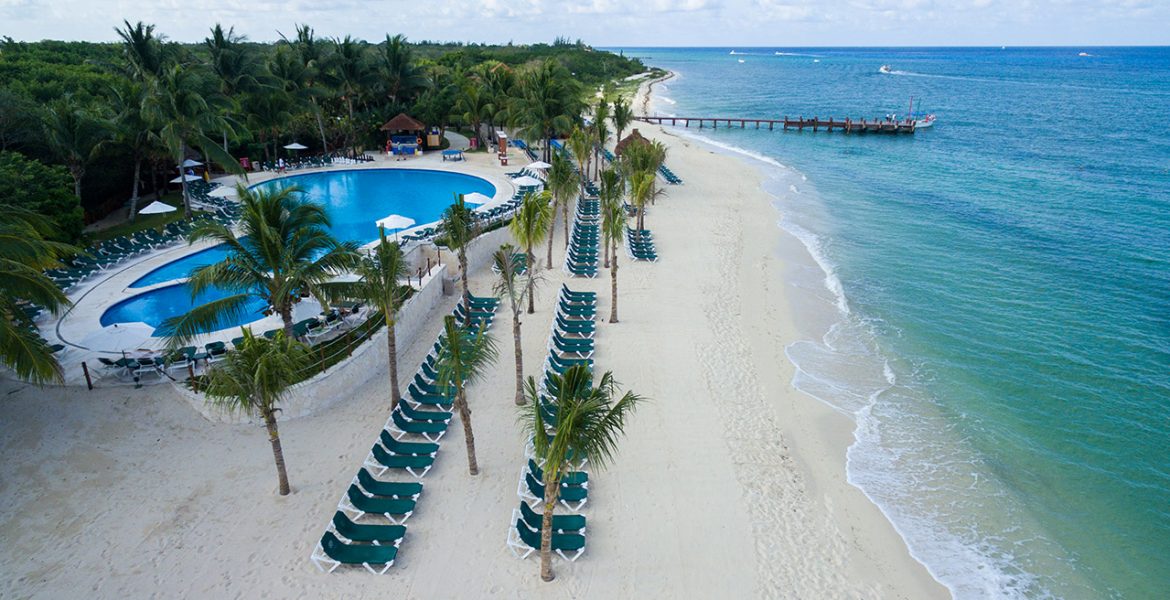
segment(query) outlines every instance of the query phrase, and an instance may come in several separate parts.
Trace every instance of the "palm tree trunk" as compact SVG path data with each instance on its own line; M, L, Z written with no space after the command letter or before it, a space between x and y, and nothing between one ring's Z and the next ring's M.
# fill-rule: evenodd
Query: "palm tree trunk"
M556 218L555 207L553 208L553 217L550 221L550 225L547 248L547 258L546 269L552 269L552 248L554 239ZM535 266L530 263L530 268Z
M399 387L397 365L396 338L395 325L391 311L387 309L384 313L387 325L387 339L389 370L390 383L391 387L392 410L396 409L401 398Z
M523 360L520 313L513 301L512 305L513 317L513 327L515 366L516 387L515 404L522 407L525 403L525 398L523 390Z
M562 215L564 223L565 243L566 249L569 245L569 211L568 202L564 202L562 205Z
M185 218L190 219L192 215L192 212L187 182L186 178L186 174L182 167L183 158L180 156L176 163L178 167L181 189L182 201L184 209L184 214ZM185 145L183 151L182 155L185 155Z
M290 494L290 488L277 425L273 410L268 410L264 412L264 419L273 453L279 481L279 494L283 496Z
M134 169L132 193L130 203L129 217L132 222L137 216L137 208L139 197L139 189L141 177L141 170L142 158L136 155Z
M278 310L283 323L283 331L287 339L293 339L293 331L292 306L286 302Z
M610 268L610 244L606 242L603 243L604 263L604 268ZM605 224L603 222L603 230L607 229Z
M614 244L612 262L610 271L611 273L611 312L609 320L610 323L618 323L618 282L617 278L618 268L618 256L615 242Z
M228 153L228 138L226 128L222 133L222 146L225 153Z
M74 193L76 198L81 199L81 194L82 180L85 172L83 167L74 166L70 166L69 169L74 181Z
M464 309L469 318L471 314L470 296L468 280L467 265L467 261L465 251L466 242L459 247L458 257L460 265L460 269L463 297Z
M545 496L543 506L540 555L541 559L541 579L546 582L551 582L556 578L552 570L552 551L551 547L552 537L552 523L555 506L558 500L560 484L558 477L556 482L545 482ZM550 469L546 468L545 473L549 475Z
M527 314L534 314L534 281L535 257L530 247L528 250L528 265L529 265L527 273L527 291L528 303Z
M468 458L469 474L473 476L478 475L478 466L475 453L475 447L474 436L471 423L471 412L467 404L465 391L460 383L457 395L458 409L463 427Z
M321 110L316 98L312 98L312 102L314 106L314 111L322 143L323 153L327 154L328 150L325 133L323 125L323 118Z
M644 227L644 204L640 204L638 207L637 216L637 226L638 234L641 234Z

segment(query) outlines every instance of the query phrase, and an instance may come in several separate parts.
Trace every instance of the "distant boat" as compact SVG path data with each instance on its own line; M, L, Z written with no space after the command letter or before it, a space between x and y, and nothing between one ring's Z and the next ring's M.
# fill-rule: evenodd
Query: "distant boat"
M728 53L731 55L735 55L736 53L736 51L734 50L732 50Z
M882 65L879 69L879 73L886 74L891 74L892 72L892 68L888 65Z
M1001 50L1006 50L1006 46L1001 46Z
M818 59L814 59L813 61L814 63L818 63L821 61Z
M1086 52L1080 52L1078 55L1078 56L1083 57L1088 57L1092 56L1092 55Z
M740 59L739 58L738 63L742 64L746 62L745 61L744 59Z
M909 112L907 118L913 125L916 129L920 129L932 127L936 118L934 114L927 114L917 117L914 116L914 97L910 98Z

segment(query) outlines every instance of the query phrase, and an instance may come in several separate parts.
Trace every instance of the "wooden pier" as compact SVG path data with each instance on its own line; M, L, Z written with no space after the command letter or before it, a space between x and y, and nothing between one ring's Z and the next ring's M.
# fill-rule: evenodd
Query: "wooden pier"
M793 119L786 116L782 119L683 117L638 116L634 119L653 124L690 127L693 122L701 129L707 126L717 130L721 125L728 128L738 127L744 129L751 123L758 129L766 128L771 131L778 127L785 131L791 130L802 131L809 129L815 132L822 130L830 132L835 130L847 133L868 133L913 134L916 128L913 119L893 120L885 118L870 119L837 119L833 118L823 119L819 117L805 118L803 116Z

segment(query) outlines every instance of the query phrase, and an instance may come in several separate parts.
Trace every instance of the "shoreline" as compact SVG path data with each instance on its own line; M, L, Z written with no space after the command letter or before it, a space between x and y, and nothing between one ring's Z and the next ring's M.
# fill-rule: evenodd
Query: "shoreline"
M867 521L869 541L875 549L890 551L895 556L887 556L913 579L914 586L929 597L937 597L940 588L948 597L953 595L910 550L904 537L882 507L862 489L849 481L847 452L856 443L855 430L858 425L853 415L821 399L794 388L792 384L796 366L783 350L780 359L786 385L785 401L789 401L793 415L814 421L813 427L783 426L782 431L798 449L812 447L813 452L793 452L794 458L815 487L827 486L826 497L845 497L857 507L858 499L872 510L858 510L861 519ZM780 240L774 243L773 254L801 264L793 265L771 264L760 292L768 290L768 282L782 282L791 289L792 269L797 268L816 269L824 276L824 267L797 236L779 225L782 214L773 193L764 188L765 169L780 169L800 174L774 159L737 148L723 146L696 135L677 134L665 127L642 122L638 126L662 135L692 141L710 152L727 156L738 162L751 166L756 173L760 194L768 199L766 212L772 216L767 228L759 228L758 240L766 240L769 233ZM761 328L766 331L793 332L801 317L785 298L774 303L773 310L784 315L770 314L759 304L751 316L755 319L772 320L773 326ZM646 82L638 90L633 104L641 104L644 115L649 113L654 84L674 78L678 75L671 70L667 76ZM756 339L757 350L763 350L769 342ZM795 339L784 339L780 345L786 350ZM752 279L741 267L741 281Z

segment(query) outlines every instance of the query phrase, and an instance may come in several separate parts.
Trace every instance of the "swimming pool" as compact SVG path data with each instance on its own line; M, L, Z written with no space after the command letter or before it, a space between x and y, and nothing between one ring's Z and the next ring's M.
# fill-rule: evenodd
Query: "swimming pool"
M393 213L416 220L419 225L439 220L443 210L453 202L455 194L481 193L490 197L495 195L495 186L482 178L460 173L415 169L363 169L294 175L254 185L252 189L283 189L294 185L302 189L304 198L323 205L331 221L331 231L338 240L364 243L378 239L377 221ZM143 322L158 328L167 318L184 314L193 307L229 295L226 290L209 289L193 301L185 284L179 283L141 293L114 304L101 315L101 325L106 326L116 323ZM228 254L225 247L218 245L158 266L129 285L133 289L184 279L197 267L219 262ZM262 302L256 299L239 319L225 319L210 331L239 326L261 318Z

